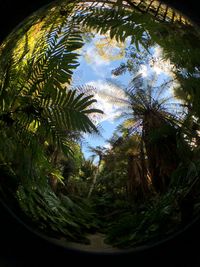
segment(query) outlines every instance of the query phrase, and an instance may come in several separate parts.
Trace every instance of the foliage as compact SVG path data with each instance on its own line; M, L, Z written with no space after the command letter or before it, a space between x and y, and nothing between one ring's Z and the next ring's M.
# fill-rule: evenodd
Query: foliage
M80 31L74 23L73 18L66 18L60 14L60 8L56 9L51 7L44 18L38 20L37 16L33 16L33 20L28 20L23 28L12 34L1 48L0 85L1 102L0 109L1 140L0 144L1 148L0 159L7 179L13 180L14 186L11 193L15 196L17 194L19 205L26 215L42 228L50 229L50 233L64 234L68 240L85 240L83 236L84 230L89 229L90 212L83 213L87 210L87 204L76 204L66 196L57 196L49 185L49 180L54 179L63 183L64 178L56 158L52 159L47 149L52 145L54 154L63 154L66 160L75 162L75 157L73 160L74 140L84 132L98 132L92 118L93 114L103 112L95 108L93 95L87 93L87 88L82 87L76 88L70 87L73 72L79 64L77 50L84 46ZM5 182L2 187L7 187ZM15 41L12 43L13 37Z
M119 42L124 42L128 36L131 38L131 43L134 43L139 50L139 45L141 45L148 49L148 45L150 41L148 37L148 32L146 32L144 25L146 25L148 18L149 19L148 23L151 23L151 18L147 15L148 16L143 16L143 15L134 10L120 9L109 8L95 7L91 7L88 9L86 9L78 14L78 21L80 21L84 27L88 28L97 32L101 34L105 34L109 32L111 40L113 37Z
M53 193L50 187L46 185L46 186L42 188L35 186L31 188L25 188L22 186L18 188L17 194L19 201L20 206L25 213L27 217L31 218L32 221L31 224L39 225L39 229L51 236L61 237L63 236L69 241L89 242L85 236L88 231L96 228L92 212L89 205L86 201L81 200L77 198L73 200L67 196L63 196L59 198Z
M149 205L148 205L139 212L134 212L129 211L122 213L118 219L115 223L111 223L108 229L108 235L107 242L111 243L115 246L124 248L128 248L140 245L144 245L150 244L164 238L175 231L178 228L181 221L180 216L180 212L175 196L173 192L169 192L169 193L157 199L152 199Z
M52 5L27 19L23 27L15 30L0 48L0 163L1 179L1 194L10 204L21 208L20 216L31 225L56 238L64 238L68 241L88 243L86 235L98 231L107 234L107 243L123 248L132 247L160 240L186 224L196 216L199 209L199 122L200 115L199 102L199 36L191 26L182 24L176 21L173 25L166 21L160 24L148 14L142 14L138 9L126 8L116 5L89 5L84 8L75 2L62 1ZM97 164L91 160L85 160L79 144L83 133L100 133L93 117L104 112L95 108L94 88L83 86L76 88L72 86L73 73L79 65L80 51L86 42L99 33L106 36L102 43L96 44L100 54L105 57L106 38L111 38L110 46L118 44L120 48L125 44L130 46L126 51L127 60L111 72L116 76L123 75L127 70L132 77L131 84L119 94L107 95L116 104L121 105L124 123L120 125L109 141L112 148L106 150L101 147L90 148L98 158ZM148 80L135 74L141 64L153 63L152 52L156 43L161 47L163 60L169 60L173 67L173 76L178 82L174 92L181 101L170 102L174 97L165 92L171 89L172 82L168 81L155 87L155 76Z

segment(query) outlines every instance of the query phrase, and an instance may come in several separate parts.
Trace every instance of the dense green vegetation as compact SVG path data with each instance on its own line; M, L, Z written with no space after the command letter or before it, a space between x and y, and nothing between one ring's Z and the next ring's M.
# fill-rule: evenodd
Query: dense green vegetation
M87 234L99 232L105 234L105 242L120 248L127 248L157 241L184 227L198 215L200 204L200 159L199 142L200 94L199 90L200 62L199 33L191 24L184 24L178 21L172 23L166 21L160 22L147 13L143 14L131 6L125 9L122 5L91 6L63 1L54 4L30 17L6 39L0 49L0 196L26 223L52 237L82 243L89 243ZM117 128L109 141L110 147L89 147L94 156L86 160L81 144L85 134L102 134L95 119L95 115L101 116L104 112L96 106L95 92L99 90L90 86L73 86L73 74L79 65L80 50L89 39L97 33L104 35L108 34L110 38L122 43L129 40L130 44L126 49L124 59L120 66L112 70L112 75L116 78L127 73L132 77L129 85L112 94L101 92L104 96L121 109L120 117L125 119ZM173 66L170 80L157 84L156 76L150 79L137 74L141 64L151 65L154 59L151 52L157 46L162 47L162 60L169 60ZM173 89L173 94L168 93Z

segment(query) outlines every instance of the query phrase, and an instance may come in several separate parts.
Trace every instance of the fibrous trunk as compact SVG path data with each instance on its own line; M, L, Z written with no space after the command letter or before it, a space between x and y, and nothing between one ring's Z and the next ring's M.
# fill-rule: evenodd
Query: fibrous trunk
M151 177L152 183L156 192L161 193L166 192L167 188L170 181L170 177L173 171L176 169L178 160L176 138L176 132L175 128L166 121L159 112L150 111L144 116L143 125L143 138L145 145L148 161L148 166Z

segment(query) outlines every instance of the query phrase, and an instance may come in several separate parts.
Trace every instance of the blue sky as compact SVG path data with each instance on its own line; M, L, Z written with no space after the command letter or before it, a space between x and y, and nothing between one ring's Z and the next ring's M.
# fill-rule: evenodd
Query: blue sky
M111 72L114 69L119 66L123 59L123 58L115 60L107 60L101 57L95 49L95 44L97 37L88 44L86 44L81 52L81 56L79 61L80 65L76 70L73 77L73 86L87 85L95 87L97 91L101 89L106 91L109 90L107 79L113 78ZM117 106L113 104L107 103L110 101L105 101L101 98L98 102L98 108L103 110L105 113L105 118L101 119L102 121L99 123L101 128L101 136L86 134L85 137L85 141L82 146L85 157L87 158L91 155L87 148L87 144L90 146L107 146L107 139L111 138L113 133L118 125L123 120L114 120L117 110ZM118 81L121 82L125 86L130 79L130 75L127 73L119 78ZM94 98L98 98L97 96Z
M119 66L121 62L125 62L124 57L125 55L124 50L129 44L129 39L124 45L116 42L112 43L110 47L106 43L104 50L104 41L110 39L100 35L96 35L89 43L86 43L79 53L81 54L79 61L80 64L74 73L73 78L73 86L84 86L88 85L94 87L97 94L94 96L97 100L97 108L103 110L105 114L99 121L99 124L101 128L101 136L86 134L85 137L85 141L82 146L85 157L87 158L91 155L87 148L87 144L90 146L108 146L107 139L111 138L116 128L122 121L122 119L114 120L115 116L119 114L117 106L101 95L97 92L105 91L111 94L114 92L112 86L108 83L107 79L114 79L123 86L126 87L130 81L131 77L128 72L117 77L113 77L112 70ZM139 72L141 72L144 77L148 76L154 73L158 76L158 84L171 77L173 78L172 70L173 66L169 62L162 59L162 51L160 47L156 46L153 50L155 61L152 68L148 65L141 65ZM98 50L96 47L99 41L103 43L101 47L107 56L101 54L102 50ZM123 96L123 90L119 89L120 90Z

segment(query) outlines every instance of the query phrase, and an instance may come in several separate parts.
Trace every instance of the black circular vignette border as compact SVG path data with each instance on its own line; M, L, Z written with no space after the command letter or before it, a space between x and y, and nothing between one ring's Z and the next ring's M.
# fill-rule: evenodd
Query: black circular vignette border
M200 266L200 258L198 242L200 239L200 220L196 220L183 231L173 237L150 248L143 250L136 250L133 252L129 252L122 254L107 255L99 254L92 254L83 252L75 251L58 246L34 233L27 228L8 211L7 207L0 202L0 267L15 266L47 266L76 265L76 264L83 265L87 264L92 266L96 265L109 264L112 266L119 264L134 266L157 266L182 267L186 266L191 267L196 267ZM52 1L50 0L28 0L25 5L23 0L15 1L0 1L0 44L12 29L32 13ZM165 0L164 2L181 11L188 16L195 22L200 25L200 18L198 6L198 1L194 0L187 1L181 0Z

